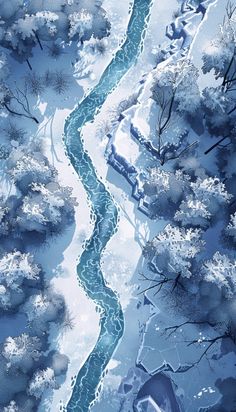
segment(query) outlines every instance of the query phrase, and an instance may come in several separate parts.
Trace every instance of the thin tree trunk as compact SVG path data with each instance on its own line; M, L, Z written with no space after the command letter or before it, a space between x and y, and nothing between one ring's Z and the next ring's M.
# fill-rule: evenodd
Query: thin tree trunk
M229 137L227 136L224 137L217 142L204 152L205 156L206 155L209 153L215 148L222 142L227 138Z
M226 84L227 82L227 77L228 75L234 60L234 57L235 53L234 53L231 59L228 67L224 76L224 78L222 84L223 88Z
M235 106L226 114L228 115L232 114L236 109L236 106Z
M43 50L43 47L39 37L36 31L34 29L33 32L34 33L36 38L41 50Z
M26 61L30 70L32 71L32 67L28 59L26 59Z

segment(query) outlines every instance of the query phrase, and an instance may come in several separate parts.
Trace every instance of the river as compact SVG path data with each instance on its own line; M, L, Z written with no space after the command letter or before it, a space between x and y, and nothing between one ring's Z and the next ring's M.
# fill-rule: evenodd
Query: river
M96 344L78 373L71 397L67 405L67 412L87 412L96 399L97 391L106 367L112 356L123 334L124 328L124 319L118 295L106 285L101 269L101 255L107 243L117 230L118 220L118 210L110 194L103 183L99 180L89 154L84 150L82 132L83 127L87 122L92 122L108 96L116 87L123 77L136 61L143 48L143 43L151 10L152 0L134 0L125 40L103 73L99 82L95 87L78 105L66 120L64 132L64 142L67 154L86 191L91 212L91 218L94 225L92 236L86 243L77 267L78 280L87 294L95 303L100 314L100 333Z

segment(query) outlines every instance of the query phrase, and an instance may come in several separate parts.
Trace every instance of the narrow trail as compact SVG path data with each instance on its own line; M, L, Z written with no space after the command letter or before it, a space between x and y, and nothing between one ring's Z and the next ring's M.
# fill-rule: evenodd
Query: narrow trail
M117 230L118 218L118 212L112 197L97 175L91 159L83 146L82 129L86 123L92 122L108 96L115 88L122 78L136 61L143 48L143 43L150 15L153 0L134 0L126 35L125 41L103 73L99 82L95 87L75 109L66 120L64 142L68 156L86 191L91 209L91 218L94 225L92 236L86 243L77 268L78 279L87 294L95 303L100 314L100 333L96 344L78 373L71 397L67 406L67 412L87 412L95 400L98 387L106 367L112 356L123 334L124 328L124 319L118 296L105 283L101 269L101 255L108 242Z

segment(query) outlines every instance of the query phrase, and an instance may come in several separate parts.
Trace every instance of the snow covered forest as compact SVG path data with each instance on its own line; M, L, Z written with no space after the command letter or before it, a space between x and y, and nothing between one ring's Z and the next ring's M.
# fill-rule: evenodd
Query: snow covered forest
M129 3L97 0L0 0L0 123L1 129L0 158L1 178L0 213L0 412L68 411L117 412L141 411L202 412L236 412L236 198L236 147L235 134L236 112L236 2L223 0L170 0L166 2L135 0ZM115 343L112 323L115 319L123 335ZM129 52L129 48L140 36L140 44ZM96 358L103 363L99 373ZM82 149L76 144L80 137ZM98 263L99 271L92 272Z
M92 39L91 47L103 53L102 39L109 34L109 22L100 2L34 1L13 0L0 2L1 27L0 32L0 65L1 144L0 149L1 175L0 226L1 246L0 269L0 309L3 322L1 328L4 337L4 324L12 322L11 330L13 335L1 338L1 380L0 399L1 411L34 411L38 409L41 398L46 390L59 388L63 381L68 367L69 357L52 348L49 336L49 329L55 324L55 334L72 327L72 320L63 295L58 293L51 285L48 277L35 256L38 248L44 249L53 242L74 223L74 211L78 201L72 196L72 189L61 184L57 169L48 159L45 153L45 142L38 133L38 129L46 116L51 117L55 111L57 99L62 100L73 84L73 73L78 53L83 50L83 43ZM59 63L59 57L67 55L69 71ZM47 114L40 112L39 101L47 102ZM43 59L40 69L38 62Z

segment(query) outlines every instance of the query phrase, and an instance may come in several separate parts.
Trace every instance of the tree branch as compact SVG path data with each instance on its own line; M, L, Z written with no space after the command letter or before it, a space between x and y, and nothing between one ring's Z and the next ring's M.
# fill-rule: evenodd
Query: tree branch
M177 155L172 157L169 157L165 160L167 161L177 159L180 157L187 151L192 147L198 144L198 141L196 141L190 144L185 148Z
M43 47L40 39L36 31L34 30L32 30L35 35L36 38L41 50L43 50Z
M175 325L165 328L165 332L170 331L172 331L168 334L168 338L169 337L176 332L177 332L177 330L186 325L202 325L206 324L212 327L213 327L216 325L208 321L186 321L180 324L176 325Z
M7 103L4 103L3 105L9 113L13 114L14 115L27 118L32 120L36 122L35 123L39 124L39 122L36 117L32 116L22 113L17 112L9 107Z
M180 280L181 278L181 273L177 273L179 274L173 279L171 278L167 278L164 274L160 273L158 273L160 277L161 275L163 278L159 280L155 279L151 279L147 277L143 274L141 274L144 279L140 279L142 280L152 282L154 282L154 284L150 286L138 293L138 295L142 294L146 292L155 288L157 288L157 290L154 295L155 296L159 293L164 285L169 283L173 283L173 286L171 292L172 294L179 285L185 292L186 290L184 286Z
M209 153L215 148L219 145L227 138L229 138L229 136L224 136L224 137L219 140L219 141L214 144L208 149L203 153L206 155Z

